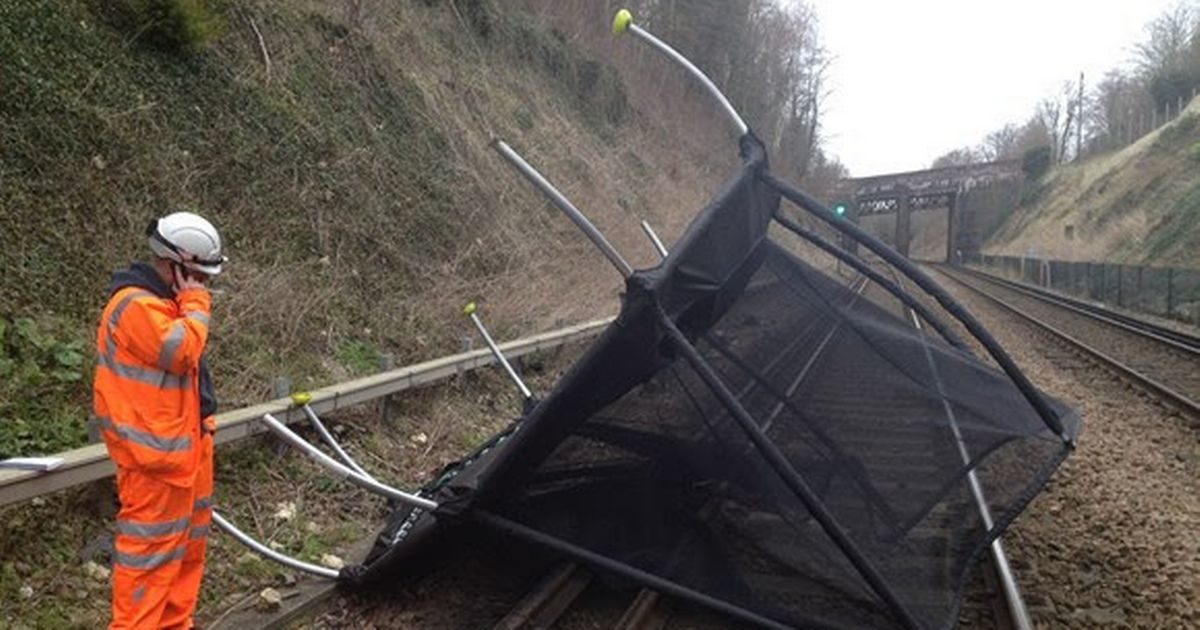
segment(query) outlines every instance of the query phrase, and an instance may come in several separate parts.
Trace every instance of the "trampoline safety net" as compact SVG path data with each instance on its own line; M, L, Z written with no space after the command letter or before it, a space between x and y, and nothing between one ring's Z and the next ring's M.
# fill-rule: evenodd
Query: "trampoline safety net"
M772 237L770 227L781 206L780 194L766 178L766 155L751 134L742 139L743 166L713 202L700 213L661 265L630 277L619 317L547 396L477 452L448 468L421 491L440 504L434 513L399 507L377 540L361 580L388 581L417 550L499 521L536 542L558 541L567 554L580 550L630 569L625 576L649 576L680 587L685 596L762 625L851 627L954 626L967 572L1059 466L1080 426L1076 414L1047 398L1064 430L1056 434L1006 375L863 296L861 283L835 279L808 265ZM993 526L987 528L968 474L973 472Z

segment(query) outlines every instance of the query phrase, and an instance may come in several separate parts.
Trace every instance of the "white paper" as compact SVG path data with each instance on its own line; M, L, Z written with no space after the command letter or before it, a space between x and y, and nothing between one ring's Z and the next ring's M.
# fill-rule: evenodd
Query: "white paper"
M23 458L19 457L5 460L0 460L0 469L13 469L43 471L49 471L57 468L65 461L61 458L51 457L41 457Z

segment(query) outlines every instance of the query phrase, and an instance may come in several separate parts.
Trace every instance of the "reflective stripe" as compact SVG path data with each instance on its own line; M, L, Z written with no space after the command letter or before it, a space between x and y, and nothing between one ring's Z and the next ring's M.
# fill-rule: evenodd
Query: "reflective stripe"
M143 297L156 297L147 291L138 290L129 293L121 300L113 311L109 321L109 331L110 335L115 330L124 311L133 300Z
M191 522L190 516L175 521L155 523L151 523L126 520L117 520L117 530L119 534L137 537L154 537L180 533L186 530Z
M108 417L97 417L97 421L100 427L111 431L123 438L142 446L164 452L178 452L190 450L192 446L191 437L164 438L151 433L116 424Z
M185 328L182 321L177 321L171 328L163 342L157 363L160 368L164 370L168 370L172 367L176 354L183 343L185 338Z
M110 357L115 357L116 351L116 346L113 338L114 333L123 314L127 307L136 299L143 297L155 297L151 293L144 291L138 290L130 293L123 298L113 310L108 323L106 339L106 354Z
M201 311L191 311L186 314L186 317L193 320L208 326L210 322L210 315Z
M156 369L122 363L114 359L115 348L110 348L110 354L98 356L98 364L110 370L120 377L126 379L140 382L154 386L164 390L187 389L190 385L190 375L175 375Z
M210 526L208 525L201 526L197 526L193 528L190 535L190 539L198 539L207 537L209 532Z
M190 375L176 375L150 368L123 363L116 359L117 349L115 338L115 331L124 312L135 299L155 296L149 292L137 290L123 297L114 309L109 319L106 337L105 352L97 359L100 365L112 371L120 377L152 385L162 389L187 389L190 385ZM169 334L168 344L171 338ZM162 359L160 354L160 364Z
M211 508L213 504L213 500L211 495L210 495L195 500L194 507L194 511L200 510L202 509Z
M147 586L144 584L135 589L132 595L133 601L135 604L140 602L144 597L147 589Z
M114 564L130 568L148 570L157 568L174 561L181 559L186 554L186 545L167 552L152 554L129 554L114 550L113 557Z

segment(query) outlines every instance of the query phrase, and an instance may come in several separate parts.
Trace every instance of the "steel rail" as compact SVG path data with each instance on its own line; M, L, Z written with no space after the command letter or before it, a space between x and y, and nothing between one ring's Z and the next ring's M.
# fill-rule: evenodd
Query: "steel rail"
M1174 348L1200 357L1200 338L1175 331L1130 316L1117 313L1054 294L1039 287L1032 287L973 269L963 267L957 269L973 277L1018 292L1031 298L1063 308L1084 316L1160 342Z
M986 291L969 283L944 269L935 269L939 273L996 304L1008 312L1056 337L1070 345L1081 350L1135 384L1145 388L1196 419L1200 419L1200 405L1186 396L1177 392L1164 384L1140 372L1109 355L1060 330L1025 313Z
M989 550L994 570L1000 585L1012 626L1018 630L1031 630L1033 626L1030 616L1001 539L997 537L990 543ZM970 466L972 460L958 423L957 416L949 402L937 364L933 357L923 325L915 309L908 307L908 313L921 338L924 353L948 422L962 462L966 466ZM994 519L974 467L967 472L967 481L976 507L985 530L990 532L994 525ZM893 268L888 269L903 290L903 281Z
M433 384L464 372L495 364L495 359L486 348L453 355L314 390L309 405L316 413L330 413L420 386ZM56 454L64 463L53 471L0 470L0 507L110 477L114 474L115 469L103 444L94 444ZM237 441L264 431L258 420L264 413L271 413L284 422L295 422L306 416L289 396L217 415L217 444ZM501 344L500 349L509 357L517 357L595 337L612 322L611 317Z

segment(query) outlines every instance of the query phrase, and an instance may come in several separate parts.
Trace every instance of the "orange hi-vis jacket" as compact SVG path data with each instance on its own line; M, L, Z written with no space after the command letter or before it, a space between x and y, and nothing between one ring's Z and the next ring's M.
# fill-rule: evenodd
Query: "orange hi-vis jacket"
M145 473L174 486L189 487L193 484L200 461L201 415L200 384L201 362L207 340L211 307L209 294L204 290L181 291L173 299L162 297L142 287L134 285L117 288L102 315L97 334L98 365L94 385L94 410L110 455L118 467Z

